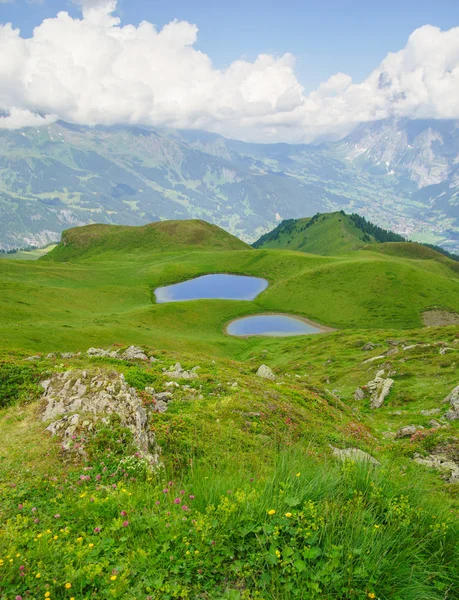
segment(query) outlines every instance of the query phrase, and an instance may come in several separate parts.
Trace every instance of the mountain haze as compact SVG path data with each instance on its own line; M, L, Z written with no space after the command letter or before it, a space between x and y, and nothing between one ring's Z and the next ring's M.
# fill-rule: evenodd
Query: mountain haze
M202 132L160 130L132 127L87 127L58 123L46 127L0 132L0 250L42 245L58 240L62 231L70 227L94 223L139 225L166 219L203 219L216 224L246 241L253 241L284 219L311 216L316 213L344 210L361 214L383 227L400 233L406 237L438 244L452 251L459 249L458 214L459 176L458 172L459 138L457 121L428 121L390 120L361 125L342 141L317 145L249 144Z

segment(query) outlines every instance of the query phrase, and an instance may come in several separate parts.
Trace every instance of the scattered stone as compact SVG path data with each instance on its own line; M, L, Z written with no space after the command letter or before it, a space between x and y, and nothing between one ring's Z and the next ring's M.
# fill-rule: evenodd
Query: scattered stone
M388 357L397 354L399 351L398 347L394 347L385 353L386 357Z
M443 480L444 479L449 483L455 483L459 482L459 465L447 456L440 453L436 454L432 454L427 457L422 457L420 454L416 453L413 459L416 463L423 465L427 467L436 469L441 471Z
M150 363L154 363L159 362L159 359L158 359L153 356L152 355L149 359Z
M384 355L380 355L378 356L372 357L362 362L364 363L361 364L366 364L371 363L377 360L384 359L387 357Z
M50 353L45 357L48 359L52 359L56 358L56 354L54 353Z
M428 424L431 428L436 429L441 428L442 426L439 422L434 419L431 419Z
M363 389L359 387L355 390L354 395L354 399L358 401L363 400L365 397L365 393Z
M441 355L445 355L448 351L453 351L456 349L448 347L444 347L439 350L439 354Z
M180 388L180 385L175 381L170 381L165 383L165 387L169 388L173 387L176 388Z
M171 366L169 371L163 371L166 376L172 379L197 379L198 377L197 373L192 370L191 371L187 371L183 369L180 363L175 363L177 364Z
M430 416L438 414L441 412L441 409L435 408L434 409L426 410L421 410L420 413L421 415L426 416Z
M270 380L274 381L276 378L274 374L271 369L267 366L263 364L259 368L256 374L259 377Z
M66 442L63 447L68 451L72 450L71 438L79 426L81 417L85 415L85 421L81 425L87 432L97 429L98 422L107 423L107 415L119 414L121 425L130 429L133 434L135 444L152 465L158 463L158 455L153 434L148 427L148 418L141 399L134 388L129 387L124 380L124 376L115 371L97 369L90 371L71 370L53 375L51 379L42 382L46 406L42 417L44 421L52 421L46 429L53 435L60 434ZM80 446L78 452L84 455L84 447Z
M122 359L127 360L138 360L147 361L148 359L147 355L144 352L141 348L134 346L130 346L121 356Z
M118 351L105 350L100 348L91 348L87 350L87 355L91 357L103 357L114 358L119 359L120 357Z
M451 420L449 421L459 420L459 386L456 386L452 391L443 401L443 403L450 403L450 410L444 415L446 419Z
M363 351L371 351L375 349L377 345L371 342L367 342L362 348Z
M152 387L145 387L145 392L153 396L155 395L155 389Z
M28 357L24 359L24 360L28 361L32 361L39 360L42 358L38 355L36 355L34 356Z
M334 456L340 460L350 460L355 462L364 463L368 463L379 466L382 464L369 454L357 448L351 448L341 449L331 446L332 452Z
M65 353L61 353L60 356L63 359L71 359L75 357L77 355L74 353L69 352Z
M410 425L409 426L405 426L400 428L397 432L395 436L396 439L398 439L410 437L415 434L418 430L417 426Z
M368 382L367 386L371 394L371 398L370 403L371 408L380 408L383 404L385 399L388 395L394 383L393 379L384 377L385 371L380 369L372 381Z

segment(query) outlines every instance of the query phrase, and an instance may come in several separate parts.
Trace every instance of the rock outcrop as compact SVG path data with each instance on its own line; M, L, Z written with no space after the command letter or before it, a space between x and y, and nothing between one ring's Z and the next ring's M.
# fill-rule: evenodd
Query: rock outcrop
M331 446L332 452L335 457L341 460L350 460L355 462L364 463L369 463L378 466L381 464L374 457L367 453L357 448L351 448L341 449Z
M195 366L194 368L189 371L183 369L180 363L175 363L177 364L171 366L169 370L163 370L164 375L165 375L173 380L180 379L198 379L197 371L201 368L199 366Z
M156 360L153 356L149 359L145 352L140 348L135 346L131 346L124 351L123 353L118 350L113 350L98 348L91 348L87 350L87 355L91 357L99 357L112 358L120 360L138 360L145 361L149 360L154 363Z
M384 377L385 373L385 370L380 370L372 381L368 382L367 387L371 395L370 404L371 408L380 408L383 404L385 399L388 395L394 383L393 379Z
M413 459L417 463L427 467L437 469L442 473L442 477L449 483L459 483L459 465L448 457L447 455L440 453L432 454L426 457L416 454Z
M123 375L115 371L96 369L92 370L71 370L53 375L51 379L42 382L44 393L43 398L46 404L42 417L44 421L51 421L47 428L53 435L59 435L63 440L63 449L69 451L73 448L72 437L78 430L90 434L95 431L100 423L108 424L110 415L118 415L122 426L128 428L132 433L137 448L151 464L157 463L158 459L154 436L148 426L147 413L135 389L128 386ZM78 452L84 455L84 448L80 446Z
M445 418L451 421L459 420L459 385L452 390L452 391L443 401L443 403L449 403L450 409L445 413Z
M259 377L270 380L274 381L276 378L274 374L271 369L267 366L263 364L264 365L261 365L257 371L256 375Z
M401 427L397 432L395 436L396 439L400 439L410 437L415 434L418 430L417 426L412 425L408 425L408 426Z

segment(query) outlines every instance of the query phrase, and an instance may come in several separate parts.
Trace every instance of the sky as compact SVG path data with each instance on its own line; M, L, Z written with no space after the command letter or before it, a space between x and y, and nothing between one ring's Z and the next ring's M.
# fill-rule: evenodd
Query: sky
M204 129L240 139L259 141L311 141L319 136L342 136L359 122L394 116L417 118L459 118L459 0L278 0L234 0L230 2L197 0L0 0L0 128L35 126L58 119L87 124L137 123L146 125Z

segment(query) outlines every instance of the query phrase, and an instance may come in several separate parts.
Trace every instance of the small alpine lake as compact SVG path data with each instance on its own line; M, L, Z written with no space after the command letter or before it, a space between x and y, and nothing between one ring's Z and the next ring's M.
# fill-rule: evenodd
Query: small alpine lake
M229 323L226 329L227 333L232 336L245 337L252 336L285 337L322 333L331 329L310 323L305 319L283 314L265 314L244 317L236 319Z
M205 299L246 300L248 301L253 300L268 287L268 281L262 278L246 276L225 274L209 274L171 285L157 288L155 291L155 295L157 303L177 302L182 301Z

